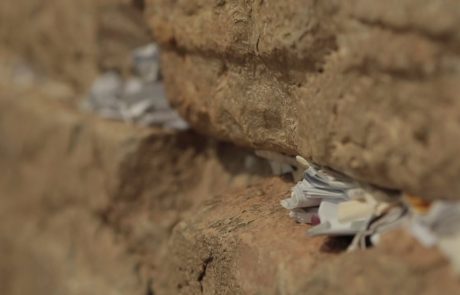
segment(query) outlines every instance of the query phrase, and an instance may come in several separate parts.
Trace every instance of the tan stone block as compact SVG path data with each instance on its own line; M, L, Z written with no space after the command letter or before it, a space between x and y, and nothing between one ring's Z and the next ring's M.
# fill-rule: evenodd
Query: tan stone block
M459 102L460 66L460 7L458 1L323 1L301 0L279 1L210 1L204 0L182 1L150 0L151 9L150 22L163 48L163 69L169 98L182 115L200 132L243 145L300 155L344 172L360 180L391 188L401 189L429 199L459 199L460 161L456 155L460 147Z

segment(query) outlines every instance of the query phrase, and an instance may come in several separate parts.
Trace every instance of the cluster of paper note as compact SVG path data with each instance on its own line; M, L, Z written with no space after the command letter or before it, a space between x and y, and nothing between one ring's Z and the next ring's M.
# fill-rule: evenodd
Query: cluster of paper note
M290 210L290 216L297 220L298 222L311 224L316 226L309 229L308 233L313 236L318 235L355 235L361 232L365 232L370 222L372 217L382 213L389 204L384 202L378 201L369 193L360 187L360 185L348 177L335 171L306 162L304 159L298 159L309 167L304 172L304 178L293 187L290 198L281 201L281 205Z
M298 222L314 225L307 231L310 236L324 235L333 236L355 236L348 250L367 247L371 244L377 243L380 234L401 224L407 215L407 207L397 198L384 199L378 190L366 187L346 176L333 170L310 163L301 157L297 157L298 162L303 164L306 168L303 179L296 184L292 189L290 198L281 201L282 206L290 210L289 215Z
M289 215L298 222L314 225L307 231L310 236L325 235L347 235L355 236L348 250L364 249L370 244L377 244L380 234L395 228L407 227L414 237L422 244L427 247L437 246L450 261L456 271L460 274L460 202L449 202L443 201L431 202L405 194L366 187L335 171L309 163L301 157L297 157L299 163L303 164L306 168L303 179L296 184L292 189L290 198L280 201L283 207L290 210ZM391 195L384 199L383 195Z
M189 128L187 124L170 106L166 98L162 82L160 80L160 71L158 54L158 50L155 44L150 44L134 51L132 57L133 75L126 79L118 73L114 71L110 71L103 74L94 82L88 98L85 102L84 107L96 113L105 118L124 121L137 124L144 126L150 126L155 125L167 128L180 129L184 129Z

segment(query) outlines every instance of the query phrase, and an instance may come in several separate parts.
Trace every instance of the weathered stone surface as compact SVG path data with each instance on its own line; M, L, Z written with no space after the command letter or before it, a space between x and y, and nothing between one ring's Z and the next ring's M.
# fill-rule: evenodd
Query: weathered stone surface
M46 75L71 83L77 90L84 91L100 69L117 69L125 72L129 65L129 54L133 48L147 44L151 38L150 34L143 17L143 7L139 6L138 1L126 0L54 0L50 1L34 0L3 0L0 4L0 60L7 55L17 55Z
M142 293L146 285L134 268L137 260L128 256L125 249L109 227L105 226L99 212L108 205L110 182L116 182L117 171L121 161L129 155L129 142L135 145L149 134L145 132L137 132L121 126L111 126L101 123L92 124L75 113L53 105L30 92L26 95L12 91L0 93L0 184L0 247L3 253L0 265L1 273L0 288L4 294L92 294L96 293L113 294Z
M460 3L456 1L376 1L324 1L302 0L276 1L219 1L201 0L183 1L149 0L151 25L163 47L163 68L170 100L199 131L244 145L301 155L344 172L364 181L387 187L402 189L431 199L438 198L458 199L460 194L460 161L457 156L460 145L460 98Z
M305 237L306 226L295 224L278 204L289 192L292 183L281 179L262 180L259 184L229 192L225 189L250 184L266 176L266 164L250 158L256 165L246 166L248 152L193 134L140 128L99 120L70 108L73 92L59 83L41 80L24 88L13 88L3 76L0 63L0 253L0 289L3 294L307 294L458 294L460 287L443 258L435 251L422 248L403 232L392 233L378 248L365 252L343 253L347 241ZM304 0L268 1L151 0L152 23L165 50L163 57L169 93L173 101L200 131L242 144L304 155L365 180L392 187L402 188L430 197L457 197L459 165L454 156L458 147L458 105L459 3L452 1L317 1ZM142 1L61 1L0 2L0 38L8 55L18 54L51 76L58 76L77 85L85 85L99 68L123 68L125 53L146 34L139 24Z
M262 162L252 166L252 171L245 166L246 152L190 133L182 133L140 128L104 121L76 112L65 102L42 98L51 96L46 89L13 89L1 86L0 91L0 229L0 250L4 254L0 262L0 288L3 294L204 294L333 294L368 294L370 290L378 294L392 294L396 292L407 294L457 294L460 287L450 271L447 262L435 251L422 248L405 234L397 232L386 238L379 248L365 252L343 253L348 241L305 237L306 226L293 223L279 203L289 192L293 182L276 178L263 180L267 166ZM250 188L227 189L250 184Z
M105 121L76 112L64 102L49 98L56 87L47 88L48 84L27 88L13 88L0 82L0 179L0 282L1 294L149 294L152 269L156 270L171 230L196 203L229 187L244 185L260 179L269 167L255 158L249 170L244 169L247 152L227 144L221 144L189 132L180 133L153 129L138 128L119 123Z
M167 255L164 256L163 267L156 277L154 283L156 294L337 294L457 294L460 290L460 283L453 275L447 262L434 250L429 250L422 247L404 232L394 232L384 238L380 246L371 250L345 253L347 242L339 239L309 238L305 233L308 226L295 223L279 205L279 201L288 194L291 183L276 178L263 181L247 189L241 189L226 193L206 202L192 217L181 222L174 229Z

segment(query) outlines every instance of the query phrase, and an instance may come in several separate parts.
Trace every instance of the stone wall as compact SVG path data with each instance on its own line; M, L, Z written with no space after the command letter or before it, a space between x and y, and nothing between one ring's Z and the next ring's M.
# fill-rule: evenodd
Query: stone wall
M38 294L322 294L458 294L460 286L445 258L435 249L424 248L404 231L395 231L383 236L377 248L347 253L348 239L306 236L307 225L296 224L278 202L288 196L294 183L290 177L273 177L267 161L254 157L253 151L232 144L305 156L374 184L401 189L430 198L458 198L460 163L456 158L459 129L458 81L460 4L455 1L267 0L260 1L160 0L135 1L119 0L78 1L74 0L18 1L3 0L0 4L0 246L0 291L7 295ZM152 40L151 28L162 47L162 67L170 100L194 127L196 131L177 131L143 127L105 120L83 112L74 105L100 70L111 69L128 72L129 51ZM17 77L18 65L32 68L37 77L25 82Z
M65 103L53 99L47 89L24 91L2 86L0 93L0 244L3 257L0 262L0 290L6 295L37 294L148 294L306 294L366 294L370 292L416 294L456 294L460 287L459 283L453 276L449 264L436 250L424 248L401 230L383 238L379 246L367 251L344 253L350 241L346 239L306 237L307 226L295 223L278 203L287 196L293 184L290 178L268 177L266 162L252 158L253 165L247 166L247 157L253 157L247 151L188 132L174 132L142 128L106 121L76 112Z
M43 74L68 83L77 91L84 92L101 69L115 69L126 72L129 65L129 54L134 48L144 45L150 41L152 37L143 17L143 7L139 6L138 1L124 0L51 0L47 1L37 0L5 0L0 2L0 59L12 56L20 57L27 63Z
M171 230L205 199L233 187L243 186L259 181L269 173L269 167L264 161L255 159L248 151L202 137L191 132L179 132L130 126L123 123L107 121L77 112L66 103L53 97L54 87L39 90L35 88L26 90L11 87L0 82L0 195L0 248L3 254L0 260L0 290L7 295L36 294L148 294L155 277L153 273L161 272L163 268L160 262L164 258ZM252 157L252 164L247 168L246 157Z
M460 147L459 133L460 37L460 3L456 1L421 1L415 0L393 1L324 1L302 0L276 1L216 1L202 0L184 1L148 0L153 9L149 16L150 23L163 47L164 72L169 97L182 114L200 132L247 146L274 150L292 155L299 154L316 162L330 166L361 180L390 188L397 188L431 199L437 198L458 199L460 191L460 161L456 155Z

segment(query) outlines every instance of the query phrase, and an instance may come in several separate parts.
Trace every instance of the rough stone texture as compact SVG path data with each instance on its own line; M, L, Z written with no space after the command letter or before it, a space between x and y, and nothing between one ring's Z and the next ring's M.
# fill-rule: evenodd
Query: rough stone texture
M139 142L146 134L130 132L122 127L108 128L102 124L93 127L100 130L92 130L73 112L63 112L35 96L31 99L11 91L0 94L0 164L2 168L0 174L0 247L3 253L0 265L0 288L3 294L90 294L98 293L113 294L141 293L145 288L134 268L136 262L116 240L112 230L104 226L98 212L107 206L109 181L115 181L118 165L129 152L128 147L122 147L130 142Z
M140 18L143 1L106 0L92 1L11 1L0 2L0 187L0 289L3 294L302 294L459 294L460 286L437 251L422 248L402 231L386 236L379 247L365 252L344 253L348 240L305 237L307 226L295 224L278 202L288 195L292 182L278 178L266 179L267 163L250 158L255 164L248 166L248 152L192 133L139 128L97 119L72 108L75 93L65 85L52 80L28 81L4 78L12 72L3 68L3 57L17 55L49 76L61 78L79 88L87 84L101 67L123 69L127 51L148 39ZM454 156L458 146L458 103L459 3L452 1L314 1L310 0L262 1L149 0L151 20L164 49L163 60L169 95L182 112L200 131L245 145L305 155L367 181L408 190L429 197L455 197L460 187L456 180L460 170Z
M125 72L129 64L129 54L132 49L150 42L151 38L149 31L143 17L143 8L139 1L125 0L46 0L2 0L0 4L0 59L13 55L19 56L27 63L31 65L44 74L70 83L77 90L84 91L86 86L91 83L98 71L102 69L117 69Z
M386 238L380 247L370 251L347 254L343 252L349 241L333 239L305 237L307 226L296 224L278 202L287 196L293 183L288 179L273 178L265 179L267 164L256 160L249 170L245 162L248 155L246 151L192 134L140 128L102 120L79 113L68 107L68 101L57 101L52 94L56 88L52 83L29 88L12 88L3 78L0 83L0 210L0 289L4 295L30 294L250 294L367 294L371 291L377 294L457 294L460 290L459 282L454 279L447 263L436 251L422 248L402 232Z
M387 187L402 189L427 198L460 199L460 161L457 155L460 148L460 98L460 2L455 0L439 1L404 0L400 1L329 0L325 1L301 0L275 1L147 0L150 6L149 19L158 40L163 46L163 67L169 98L178 109L199 131L244 145L301 155L344 172L361 180Z
M205 203L192 217L181 222L174 229L168 250L168 256L164 256L162 272L154 280L156 294L337 294L457 294L460 290L460 282L455 279L447 263L438 252L422 247L404 232L394 232L384 237L380 246L371 250L348 253L343 252L349 242L340 239L308 238L305 233L307 226L294 223L287 215L286 210L279 207L279 202L289 191L292 184L275 177L248 188L228 192Z
M2 75L0 86L0 179L0 289L2 294L13 295L22 294L150 294L151 271L156 270L171 230L197 202L227 188L252 183L267 173L268 165L256 159L249 170L245 169L246 151L187 132L182 133L132 127L124 124L99 120L88 115L83 115L68 107L66 101L57 101L52 93L57 87L47 84L29 88L14 88Z

